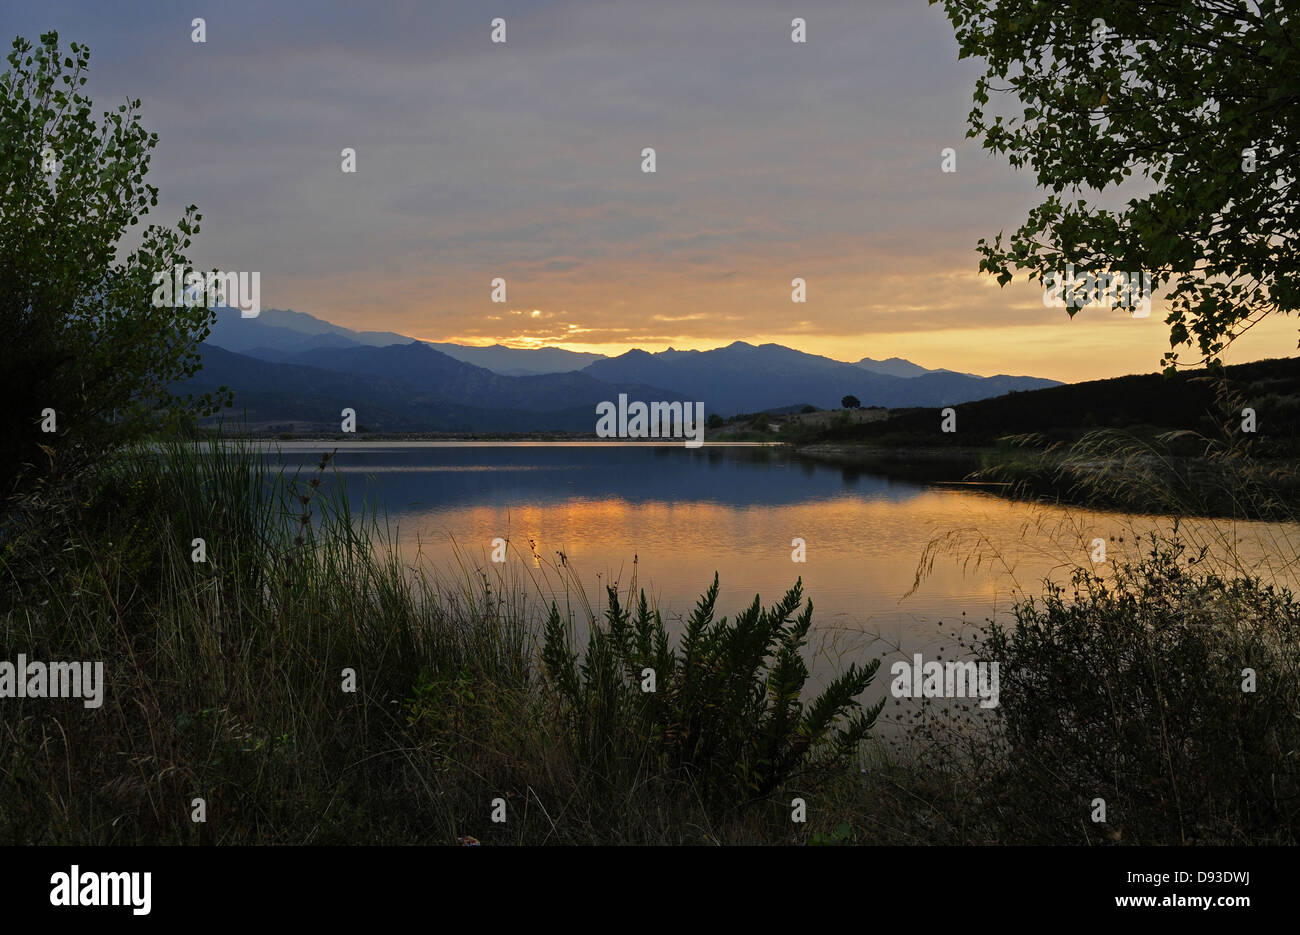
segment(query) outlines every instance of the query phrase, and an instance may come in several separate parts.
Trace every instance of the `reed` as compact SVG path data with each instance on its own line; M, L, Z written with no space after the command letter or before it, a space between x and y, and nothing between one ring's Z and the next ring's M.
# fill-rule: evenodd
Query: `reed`
M853 660L819 697L806 697L803 644L813 620L798 586L767 609L759 602L715 620L716 579L680 635L669 633L635 578L590 596L567 558L512 547L513 564L482 563L462 548L455 568L432 574L419 554L399 554L385 517L347 503L325 452L313 470L286 471L249 444L229 437L196 444L169 442L124 453L64 491L45 490L6 513L0 568L0 659L103 660L108 681L104 706L88 711L78 699L4 699L0 719L0 840L15 843L635 843L1295 843L1297 836L1298 613L1291 596L1230 563L1211 564L1204 551L1155 541L1143 560L1053 587L1016 605L1014 626L986 626L966 651L1003 665L1002 702L991 725L925 707L891 743L872 731L879 710L856 705L878 663ZM926 561L948 548L973 561L997 561L994 545L973 532L939 541ZM1102 827L1087 821L1092 798L1106 798L1114 820ZM1241 669L1255 670L1257 692L1241 691ZM807 823L791 822L793 799L806 801ZM655 669L656 692L642 691L645 669ZM207 821L191 820L202 797Z

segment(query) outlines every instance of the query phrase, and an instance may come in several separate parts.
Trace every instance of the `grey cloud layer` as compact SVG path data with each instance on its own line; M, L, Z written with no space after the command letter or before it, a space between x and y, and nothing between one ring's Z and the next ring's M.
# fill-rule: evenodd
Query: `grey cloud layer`
M819 270L887 276L903 261L914 271L974 267L973 240L1019 220L1031 186L962 138L975 65L957 62L950 28L940 11L921 2L598 2L586 3L223 3L204 10L161 3L76 2L6 14L6 33L32 36L51 27L93 49L91 93L101 107L140 96L147 125L162 137L150 179L162 189L156 220L170 222L191 201L205 214L195 258L225 268L262 269L267 303L303 307L348 324L396 328L403 322L349 319L366 295L374 296L372 315L403 315L404 303L432 302L448 334L483 325L483 310L464 299L463 279L485 292L484 273L567 277L676 268L704 283L772 279L773 256ZM587 305L583 327L623 328L615 309ZM490 45L488 21L498 14L508 20L509 44ZM960 153L957 175L939 173L939 149L950 144ZM354 177L339 172L339 150L355 146L360 170ZM642 146L658 149L658 175L638 171ZM789 42L790 17L808 20L809 44ZM206 16L208 43L191 44L189 18ZM319 283L352 277L354 294L337 295ZM699 334L724 321L714 322L684 316ZM910 327L936 327L913 316L899 318Z

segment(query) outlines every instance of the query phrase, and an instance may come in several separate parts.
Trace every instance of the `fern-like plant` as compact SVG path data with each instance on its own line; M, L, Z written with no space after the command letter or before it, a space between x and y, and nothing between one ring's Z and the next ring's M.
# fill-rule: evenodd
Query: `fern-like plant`
M878 659L863 667L852 664L809 704L801 699L810 672L801 654L813 619L811 600L800 613L801 579L770 609L763 608L758 597L733 619L714 619L719 584L717 575L697 604L675 649L658 611L650 609L643 590L635 609L622 608L616 588L608 588L609 604L603 625L593 619L587 647L581 656L573 649L570 628L553 605L544 633L543 661L549 681L565 713L575 753L598 774L620 763L655 758L661 768L689 777L709 807L727 810L766 796L793 777L814 768L842 765L851 760L882 709L883 701L865 710L855 700L871 683L879 666Z

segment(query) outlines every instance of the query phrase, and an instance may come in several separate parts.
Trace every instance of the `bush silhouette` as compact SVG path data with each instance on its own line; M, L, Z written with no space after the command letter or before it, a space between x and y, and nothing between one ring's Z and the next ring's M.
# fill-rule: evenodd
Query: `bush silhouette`
M569 629L553 604L544 634L543 663L564 712L576 752L597 771L613 772L623 762L641 760L647 752L666 770L678 771L691 781L708 807L722 812L767 795L794 776L810 769L847 764L875 722L884 702L863 710L853 700L871 684L879 665L878 659L863 667L853 664L808 705L800 697L810 672L800 653L812 621L811 601L797 614L803 589L801 579L771 609L763 609L758 598L732 620L713 618L719 583L717 575L698 603L675 650L658 611L649 609L643 590L634 612L621 606L616 589L610 588L604 627L594 622L584 656L571 650Z

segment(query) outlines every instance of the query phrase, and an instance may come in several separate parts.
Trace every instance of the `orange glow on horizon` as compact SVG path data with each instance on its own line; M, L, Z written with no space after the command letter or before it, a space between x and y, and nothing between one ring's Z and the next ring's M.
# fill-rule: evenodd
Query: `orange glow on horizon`
M969 328L887 333L864 333L847 335L757 334L721 339L682 336L659 342L625 342L593 343L535 338L423 337L419 340L483 347L498 345L519 349L551 348L616 357L636 348L653 354L669 349L706 351L724 347L738 340L754 345L774 343L848 363L868 357L879 361L897 356L932 370L941 368L987 376L998 374L1033 376L1071 382L1158 371L1162 354L1168 349L1168 330L1160 313L1153 313L1149 320L1064 318L1038 325ZM1296 321L1282 316L1263 321L1228 350L1224 357L1229 364L1296 355ZM1198 358L1186 349L1180 355L1186 366L1193 366Z

